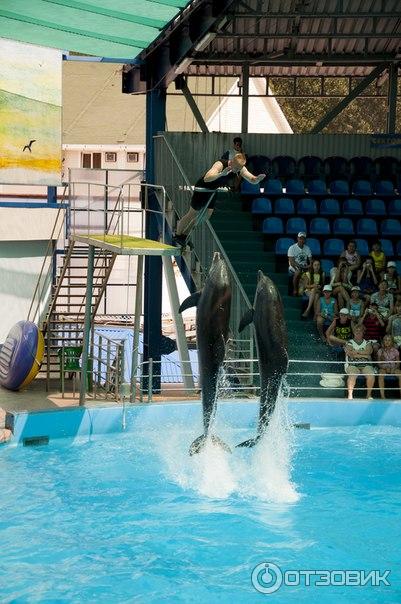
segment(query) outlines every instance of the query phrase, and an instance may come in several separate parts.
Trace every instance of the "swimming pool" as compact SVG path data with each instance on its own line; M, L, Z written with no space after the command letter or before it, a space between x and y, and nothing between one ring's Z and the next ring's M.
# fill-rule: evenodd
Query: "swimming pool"
M199 434L201 415L197 403L132 408L126 414L127 431L98 435L96 429L69 439L53 439L44 447L4 447L0 454L1 523L2 545L0 559L3 602L262 602L401 602L399 530L401 467L401 427L389 425L317 426L310 430L292 429L283 404L262 445L252 450L238 449L230 455L210 447L201 455L190 459L187 453L190 442ZM228 403L219 406L218 433L232 445L249 436L257 409L256 403ZM378 571L391 584L315 586L316 576L310 576L311 587L305 586L305 571ZM273 594L262 596L251 583L252 569L267 561L285 571L301 571L300 585L283 585ZM42 415L42 426L57 431L60 427L60 413ZM40 414L30 414L31 423L25 418L25 435ZM298 421L310 415L290 410ZM79 425L83 427L82 410L74 412L81 418ZM341 575L332 575L334 580L341 583ZM284 575L294 583L296 575ZM329 407L319 413L334 413Z

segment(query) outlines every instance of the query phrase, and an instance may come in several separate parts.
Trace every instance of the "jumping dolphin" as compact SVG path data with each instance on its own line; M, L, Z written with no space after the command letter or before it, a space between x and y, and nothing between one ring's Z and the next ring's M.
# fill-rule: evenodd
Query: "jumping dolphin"
M199 365L202 394L204 433L193 442L190 448L190 455L197 453L204 447L215 416L218 377L224 359L226 343L228 338L231 298L231 287L227 267L219 252L215 252L210 270L202 291L192 295L180 305L179 313L193 306L197 306L196 328ZM230 453L230 449L218 436L212 435L212 441Z
M238 445L238 447L253 447L263 435L267 427L275 407L283 376L286 374L288 366L288 354L287 350L288 340L282 301L279 293L272 280L259 270L258 279L253 308L248 311L241 320L239 328L240 333L245 326L253 322L255 331L260 373L260 409L257 436Z

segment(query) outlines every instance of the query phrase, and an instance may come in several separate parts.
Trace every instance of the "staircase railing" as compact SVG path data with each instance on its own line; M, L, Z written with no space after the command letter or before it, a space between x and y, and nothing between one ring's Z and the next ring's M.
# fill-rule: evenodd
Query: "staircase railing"
M210 222L206 220L195 228L191 234L191 240L194 246L194 251L202 273L205 277L210 266L214 251L219 251L226 263L230 274L232 286L232 300L230 326L232 332L235 336L239 353L246 353L248 359L252 357L252 335L249 326L242 332L240 341L238 337L238 328L241 318L251 305L244 289L219 239ZM164 186L168 197L176 213L181 217L188 211L193 189L185 172L171 145L164 135L156 135L155 139L156 167L156 183Z

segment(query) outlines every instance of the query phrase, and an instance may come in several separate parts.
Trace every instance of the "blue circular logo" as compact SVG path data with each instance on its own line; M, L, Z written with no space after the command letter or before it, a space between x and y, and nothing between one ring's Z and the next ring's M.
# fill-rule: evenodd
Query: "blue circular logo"
M283 575L281 569L273 563L264 562L257 565L253 570L251 578L254 588L261 593L266 594L274 593L281 587L283 580Z

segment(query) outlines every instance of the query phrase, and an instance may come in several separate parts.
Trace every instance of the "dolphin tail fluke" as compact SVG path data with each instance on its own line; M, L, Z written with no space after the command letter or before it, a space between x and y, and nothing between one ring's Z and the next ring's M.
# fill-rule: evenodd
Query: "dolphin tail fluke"
M206 443L207 436L203 434L194 440L190 447L189 452L190 456L199 453L203 449ZM218 446L227 452L231 453L230 447L221 439L218 436L212 435L211 440L213 444Z
M262 435L259 435L254 438L250 439L249 439L237 445L236 444L236 448L243 447L251 448L255 446L259 441Z

